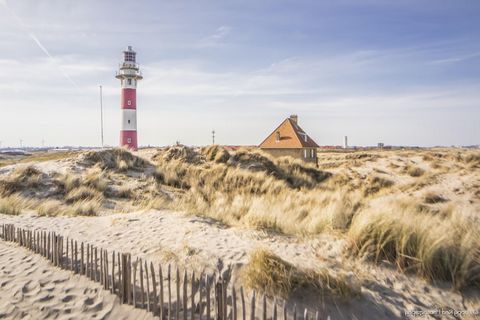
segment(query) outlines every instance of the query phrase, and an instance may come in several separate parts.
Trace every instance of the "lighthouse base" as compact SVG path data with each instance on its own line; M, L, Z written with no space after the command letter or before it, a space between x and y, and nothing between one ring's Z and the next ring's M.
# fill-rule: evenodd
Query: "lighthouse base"
M137 131L130 131L124 130L120 132L120 146L122 147L126 147L131 150L133 151L137 151L138 150L137 139Z

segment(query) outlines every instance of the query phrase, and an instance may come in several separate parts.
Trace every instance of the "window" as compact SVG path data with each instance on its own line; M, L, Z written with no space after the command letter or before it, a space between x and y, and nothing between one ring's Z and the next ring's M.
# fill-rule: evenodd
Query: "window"
M311 158L314 158L315 156L315 150L313 149L311 149Z
M131 100L128 100L127 102L127 106L128 104L130 107L131 103Z
M304 158L306 159L308 156L307 149L304 149Z
M281 136L279 131L277 131L276 134L276 142L279 142L281 138Z
M128 120L128 124L130 124L130 120Z
M130 79L127 80L128 85L131 85L132 84L132 80Z
M127 138L127 143L131 143L132 142L131 138Z

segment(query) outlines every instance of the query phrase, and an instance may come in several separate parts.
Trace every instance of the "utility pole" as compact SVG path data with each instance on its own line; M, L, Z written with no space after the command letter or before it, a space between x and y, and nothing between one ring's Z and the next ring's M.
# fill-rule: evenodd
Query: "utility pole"
M213 130L212 133L212 144L215 145L215 130Z
M99 86L100 92L100 103L101 127L101 146L103 149L104 145L104 140L103 117L103 98L102 89L102 85Z

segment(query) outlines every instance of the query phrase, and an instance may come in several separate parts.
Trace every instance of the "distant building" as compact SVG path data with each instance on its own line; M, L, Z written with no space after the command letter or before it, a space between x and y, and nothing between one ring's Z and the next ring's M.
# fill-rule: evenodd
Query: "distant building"
M317 149L319 147L312 138L310 138L298 124L298 115L292 115L283 121L259 146L264 151L276 157L283 156L289 156L309 162L317 163Z
M343 148L346 149L348 148L348 137L346 136L344 136L344 139Z

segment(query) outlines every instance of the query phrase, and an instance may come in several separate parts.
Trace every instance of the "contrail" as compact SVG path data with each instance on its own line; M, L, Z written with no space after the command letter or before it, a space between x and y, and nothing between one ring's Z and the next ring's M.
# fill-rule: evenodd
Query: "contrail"
M56 60L49 52L46 48L34 34L30 31L26 25L15 13L8 5L7 0L0 0L0 4L3 4L9 13L13 16L17 23L20 27L37 45L54 64L60 72L76 89L80 90L80 89L76 82L59 66Z

